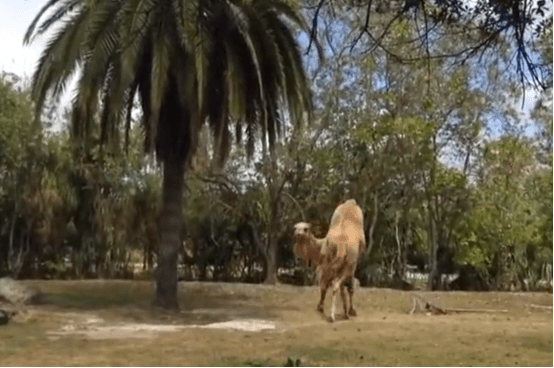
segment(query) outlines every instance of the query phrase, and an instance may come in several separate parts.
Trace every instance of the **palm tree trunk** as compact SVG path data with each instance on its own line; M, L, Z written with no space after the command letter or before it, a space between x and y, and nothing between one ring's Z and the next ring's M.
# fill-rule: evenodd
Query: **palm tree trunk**
M277 271L277 239L274 238L274 236L270 236L270 238L268 241L268 247L266 255L267 267L267 273L266 277L264 281L265 284L278 284Z
M180 245L180 237L182 225L182 203L184 175L185 168L184 163L174 159L166 159L163 166L164 173L162 199L162 206L159 218L158 228L159 244L159 253L157 269L156 295L153 304L160 307L168 309L178 309L177 293L178 279L178 257Z

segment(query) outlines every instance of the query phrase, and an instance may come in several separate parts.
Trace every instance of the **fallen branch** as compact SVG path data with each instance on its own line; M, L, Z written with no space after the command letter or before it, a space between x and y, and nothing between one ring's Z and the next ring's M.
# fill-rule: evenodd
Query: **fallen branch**
M531 304L530 306L533 308L545 309L552 310L553 310L553 306L546 306Z
M473 309L451 308L441 308L434 305L428 302L421 297L417 295L412 295L413 303L412 309L410 310L409 314L412 314L418 311L426 312L431 314L438 315L446 314L451 313L508 313L508 310L502 309ZM552 307L549 308L552 309Z
M508 313L508 310L502 309L457 309L449 308L445 310L448 312L462 313L464 312L471 313Z

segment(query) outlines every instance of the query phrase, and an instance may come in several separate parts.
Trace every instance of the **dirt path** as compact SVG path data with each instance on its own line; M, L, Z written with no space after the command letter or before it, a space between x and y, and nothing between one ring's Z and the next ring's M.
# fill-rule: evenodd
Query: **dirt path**
M45 304L31 308L25 319L0 329L0 361L5 365L128 365L179 366L234 365L247 366L295 364L309 365L450 366L518 366L552 366L552 310L532 308L531 304L552 306L552 295L541 293L418 293L426 300L442 308L508 309L508 313L468 313L441 315L407 314L412 306L411 293L386 289L358 289L354 299L360 317L329 324L314 310L319 296L317 288L308 287L202 283L184 283L180 285L180 312L166 312L150 308L152 283L143 282L105 281L67 282L27 282L46 293Z

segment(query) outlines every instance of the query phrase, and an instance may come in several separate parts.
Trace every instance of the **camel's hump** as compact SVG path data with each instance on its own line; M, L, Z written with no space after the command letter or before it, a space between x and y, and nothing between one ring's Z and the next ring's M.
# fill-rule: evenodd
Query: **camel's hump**
M345 206L346 204L351 205L356 205L357 207L357 203L355 199L349 199L344 202Z

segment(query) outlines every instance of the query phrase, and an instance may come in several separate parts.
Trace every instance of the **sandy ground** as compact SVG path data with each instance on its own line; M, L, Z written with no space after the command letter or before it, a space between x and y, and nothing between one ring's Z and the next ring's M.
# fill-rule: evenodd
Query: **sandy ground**
M387 289L361 288L356 290L355 303L359 316L330 324L314 310L320 293L316 287L308 287L189 282L180 284L180 311L168 312L150 307L154 284L147 282L117 281L72 281L66 282L28 281L28 285L42 290L46 294L43 305L30 307L10 324L0 328L0 360L3 365L57 365L190 366L236 365L247 366L297 364L315 366L552 366L552 310L535 306L552 306L552 293L523 293L415 292L422 298L442 308L475 309L492 311L488 313L450 313L446 315L408 314L413 305L412 293ZM326 315L330 309L329 296L326 305Z
M276 322L254 319L244 319L204 324L174 325L166 325L142 323L118 323L108 322L93 315L82 314L76 318L71 319L70 316L58 315L64 319L68 318L68 323L55 330L46 331L47 336L53 340L57 339L63 336L78 335L90 339L117 339L140 338L153 338L161 333L181 331L185 329L216 329L232 331L238 331L257 332L265 330L276 330Z

